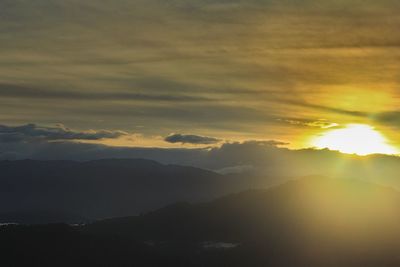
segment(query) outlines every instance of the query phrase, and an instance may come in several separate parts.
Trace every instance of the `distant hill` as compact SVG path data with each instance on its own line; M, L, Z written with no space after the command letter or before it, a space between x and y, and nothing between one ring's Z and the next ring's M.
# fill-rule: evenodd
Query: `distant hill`
M0 227L0 249L2 256L2 266L215 266L332 267L374 267L378 266L395 267L400 266L400 258L398 254L400 247L400 193L393 189L355 180L313 177L293 181L267 190L251 190L226 196L211 202L199 204L177 203L155 211L138 216L109 219L79 226L70 226L61 224L43 225L9 225Z
M206 237L212 240L223 238L233 239L236 234L238 239L242 237L239 233L243 231L243 226L247 229L245 233L248 238L250 231L256 231L259 237L260 230L266 228L269 232L273 227L280 228L285 227L293 229L297 227L308 227L312 230L319 228L331 229L345 228L353 233L364 230L368 231L376 228L380 230L384 224L386 230L393 229L400 230L395 219L400 218L400 193L393 189L358 180L336 179L321 177L310 177L292 181L270 189L258 190L250 190L226 196L211 202L201 204L177 203L141 216L104 220L89 225L91 229L101 228L101 233L106 232L107 226L112 225L124 235L129 234L136 238L142 237L147 239L154 235L154 239L161 239L160 234L165 235L165 239L177 239L181 237L201 240ZM216 229L214 237L208 230L206 235L202 231L209 225L221 227ZM195 230L191 228L187 234L183 232L182 225L199 228ZM159 227L160 221L163 227Z
M228 176L197 168L173 165L164 165L151 160L135 159L110 159L84 162L66 161L39 161L31 160L9 161L0 161L0 223L11 222L29 223L70 222L80 222L94 219L133 215L152 210L179 201L187 201L194 202L210 200L216 197L254 187L263 186L267 183L260 179L232 175Z
M82 228L84 232L95 236L129 238L138 242L150 242L158 249L168 250L179 259L186 258L179 256L179 248L175 251L170 247L192 247L193 251L188 252L194 259L193 264L206 261L205 266L341 266L400 266L398 254L400 247L400 193L392 189L356 180L336 179L314 177L291 182L269 190L254 190L228 196L209 203L195 205L184 203L179 203L142 216L107 220L88 225ZM224 244L236 244L236 247L216 253L215 258L209 255L210 251L199 252L199 244L209 244L209 242ZM218 265L222 262L227 265Z

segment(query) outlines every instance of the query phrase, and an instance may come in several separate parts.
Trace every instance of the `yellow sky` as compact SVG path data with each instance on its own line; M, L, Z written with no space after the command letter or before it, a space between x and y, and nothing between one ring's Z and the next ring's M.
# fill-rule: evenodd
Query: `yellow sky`
M398 129L400 125L399 97L400 19L397 13L400 3L393 0L372 1L344 0L303 1L253 0L216 1L194 0L171 1L151 0L127 1L123 0L107 1L44 0L38 1L2 1L0 5L0 125L20 125L30 123L47 126L61 123L77 131L119 130L129 133L129 136L91 141L112 145L172 147L197 147L205 144L177 143L164 142L164 138L172 134L196 135L215 138L222 141L275 140L287 142L291 148L308 147L310 138L326 133L328 126L342 127L354 123L370 125L385 136L389 142L400 148Z

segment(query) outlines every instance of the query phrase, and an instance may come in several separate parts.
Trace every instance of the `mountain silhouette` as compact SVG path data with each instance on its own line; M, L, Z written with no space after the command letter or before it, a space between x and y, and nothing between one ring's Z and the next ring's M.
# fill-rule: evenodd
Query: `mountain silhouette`
M134 215L156 209L178 201L196 202L209 200L229 193L241 191L256 186L263 186L266 180L230 175L222 175L211 171L190 167L171 165L164 165L154 161L141 159L107 159L86 162L64 161L38 161L32 160L10 161L0 161L0 223L15 222L22 223L85 222L96 219Z
M115 266L319 266L355 267L360 266L399 266L400 228L398 224L400 217L400 193L390 188L356 180L310 177L292 181L276 187L264 190L250 190L229 195L210 202L195 204L181 202L138 216L109 219L103 220L80 226L54 225L28 226L8 225L0 228L0 238L4 241L0 251L6 252L5 262L25 248L30 251L35 264L42 266ZM36 246L25 247L37 242ZM39 254L46 250L46 256Z
M200 204L178 203L141 216L100 221L86 226L90 229L98 229L100 233L106 233L109 225L113 226L113 234L129 235L136 239L169 240L182 240L186 239L199 241L216 240L239 242L246 240L258 239L263 236L268 240L270 236L278 235L271 239L275 241L277 237L282 238L287 236L291 238L300 234L315 237L327 237L333 234L335 238L342 238L347 241L350 233L353 237L380 238L400 233L398 222L400 215L400 194L393 189L361 181L342 179L333 179L321 177L310 177L289 182L283 185L271 189L259 190L251 190L227 196L208 203Z

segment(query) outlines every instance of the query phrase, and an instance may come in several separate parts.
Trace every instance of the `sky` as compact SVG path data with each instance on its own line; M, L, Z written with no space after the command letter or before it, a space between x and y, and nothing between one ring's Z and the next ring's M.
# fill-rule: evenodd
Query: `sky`
M5 158L23 158L41 154L52 145L92 148L96 150L150 147L163 149L204 151L211 146L217 149L230 144L253 144L300 149L312 147L312 140L331 130L344 127L348 124L363 124L371 126L382 134L390 144L400 149L400 89L400 32L399 1L395 0L230 0L115 0L111 1L91 0L0 0L0 157Z

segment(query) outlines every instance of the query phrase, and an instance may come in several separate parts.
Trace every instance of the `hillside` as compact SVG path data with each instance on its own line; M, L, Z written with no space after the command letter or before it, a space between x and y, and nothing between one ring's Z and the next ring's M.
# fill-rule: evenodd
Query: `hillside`
M32 160L10 161L0 161L0 223L13 222L27 223L72 222L80 222L96 219L134 215L156 209L178 201L187 201L194 202L210 200L216 197L250 188L255 184L262 184L254 179L244 179L238 176L228 176L197 168L173 165L164 165L151 160L135 159L108 159L84 162L66 161L36 161Z
M392 189L364 182L354 180L314 177L292 181L280 186L265 190L252 190L223 197L211 202L199 204L178 203L140 216L109 219L82 226L71 227L60 225L38 226L8 226L0 228L0 238L7 243L1 249L9 255L18 255L18 251L26 249L28 245L37 242L38 248L30 248L36 263L46 266L64 259L62 264L78 266L251 266L332 266L338 267L375 266L399 266L400 232L398 225L400 214L400 193ZM51 257L41 257L40 251L44 252Z

